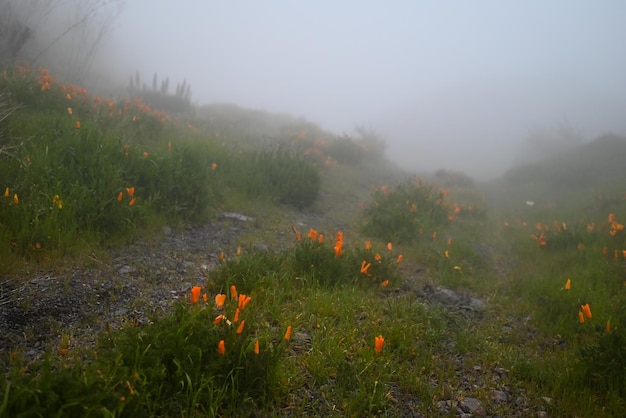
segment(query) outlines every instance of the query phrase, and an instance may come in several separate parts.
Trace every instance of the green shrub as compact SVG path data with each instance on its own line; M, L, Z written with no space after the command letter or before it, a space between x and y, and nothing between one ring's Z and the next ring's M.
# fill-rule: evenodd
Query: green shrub
M379 189L374 193L373 201L364 211L363 215L364 219L363 232L370 236L378 238L384 241L399 242L412 242L418 239L421 232L435 230L447 221L448 213L446 208L445 195L443 191L436 193L433 189L434 185L426 185L419 180L411 180L399 185L392 190L386 187Z
M363 146L358 143L351 138L346 136L333 140L329 142L326 151L329 156L339 163L353 166L363 161L365 153L364 154Z

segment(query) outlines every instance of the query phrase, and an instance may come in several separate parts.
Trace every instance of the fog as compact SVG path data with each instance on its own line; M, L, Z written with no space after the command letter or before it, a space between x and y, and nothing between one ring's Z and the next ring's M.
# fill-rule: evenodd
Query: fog
M521 159L521 145L538 132L553 132L564 124L586 141L607 132L626 133L626 2L620 1L436 1L287 1L129 0L115 22L104 45L100 69L125 80L137 71L150 81L154 73L178 81L186 80L192 87L192 102L203 104L227 102L251 108L301 116L336 134L352 133L356 124L375 130L386 140L388 157L405 168L418 171L443 168L459 170L477 177L493 177Z

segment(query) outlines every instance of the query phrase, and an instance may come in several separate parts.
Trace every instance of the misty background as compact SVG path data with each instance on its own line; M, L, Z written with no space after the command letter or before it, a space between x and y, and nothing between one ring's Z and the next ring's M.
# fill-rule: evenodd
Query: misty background
M389 2L359 1L222 1L190 0L66 1L0 0L0 4L45 4L49 12L22 16L38 33L22 50L39 51L67 30L71 29L35 60L42 64L58 59L60 66L83 60L91 78L88 87L115 90L127 87L129 76L138 73L149 82L154 75L190 85L193 104L227 103L302 117L336 134L354 134L356 125L373 130L387 143L386 155L408 171L430 171L442 168L457 170L479 178L494 177L515 164L536 159L607 133L626 134L626 1L505 1L397 1ZM71 26L84 18L90 25ZM73 77L88 77L77 73Z

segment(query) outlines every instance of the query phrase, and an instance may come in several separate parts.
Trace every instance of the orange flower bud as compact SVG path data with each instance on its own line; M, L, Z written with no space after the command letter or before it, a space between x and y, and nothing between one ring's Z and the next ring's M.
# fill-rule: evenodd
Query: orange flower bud
M381 353L383 349L384 345L384 341L385 341L381 334L380 336L375 337L375 349L376 353Z

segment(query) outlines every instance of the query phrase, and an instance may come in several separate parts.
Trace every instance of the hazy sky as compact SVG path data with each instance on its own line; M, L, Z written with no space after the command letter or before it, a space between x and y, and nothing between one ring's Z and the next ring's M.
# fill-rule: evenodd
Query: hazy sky
M155 71L161 77L169 76L172 84L186 78L192 87L192 100L200 104L222 102L302 116L337 134L352 132L355 124L370 127L382 134L388 144L388 155L403 166L417 170L456 169L480 176L498 173L515 159L514 148L534 130L553 127L564 120L588 138L607 132L626 133L626 1L541 0L537 1L400 1L190 0L128 0L107 47L115 49L115 65L122 74L133 74L137 69L150 84Z

